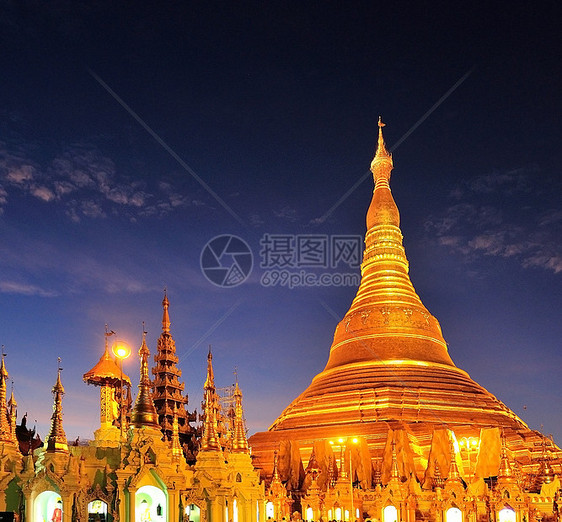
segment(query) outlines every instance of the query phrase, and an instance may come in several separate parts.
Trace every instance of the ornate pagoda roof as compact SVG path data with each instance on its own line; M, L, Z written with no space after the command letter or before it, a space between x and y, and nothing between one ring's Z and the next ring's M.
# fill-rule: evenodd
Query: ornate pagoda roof
M100 386L114 383L120 381L121 377L126 383L131 384L130 378L122 372L113 358L110 354L106 338L105 350L97 364L90 370L83 375L83 379L86 383Z

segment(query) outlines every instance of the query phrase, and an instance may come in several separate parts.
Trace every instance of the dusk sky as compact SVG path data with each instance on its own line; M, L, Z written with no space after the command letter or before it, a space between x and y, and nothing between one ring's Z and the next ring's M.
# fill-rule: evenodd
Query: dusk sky
M81 381L102 355L105 323L134 348L124 367L136 387L143 320L153 356L161 327L163 288L167 287L173 332L191 410L200 408L208 345L212 345L217 387L233 384L236 367L250 433L266 429L326 364L335 327L347 310L358 286L334 284L360 271L351 258L333 259L335 240L350 244L365 233L365 216L374 186L368 169L375 151L378 115L383 115L386 144L395 157L391 186L399 211L412 282L425 305L440 322L453 361L525 420L562 444L562 146L560 11L557 2L513 3L389 2L181 2L135 3L13 0L1 3L0 28L0 335L21 418L26 411L44 439L49 427L58 356L62 359L64 426L69 440L91 438L99 425L99 390ZM238 255L224 254L219 267L239 267L222 286L213 283L212 254L225 235L237 236L252 254L231 243ZM285 275L299 281L294 289L280 284ZM309 283L323 277L323 286Z

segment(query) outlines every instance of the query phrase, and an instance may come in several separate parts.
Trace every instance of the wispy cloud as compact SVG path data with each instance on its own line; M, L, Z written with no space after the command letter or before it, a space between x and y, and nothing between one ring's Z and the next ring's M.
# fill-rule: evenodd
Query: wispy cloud
M55 291L46 290L35 285L6 280L0 280L0 293L13 294L17 294L29 296L52 297L58 295Z
M532 182L538 173L538 166L533 166L480 176L466 180L452 190L450 196L455 202L442 213L431 217L426 223L427 232L436 238L439 244L466 257L467 261L472 261L483 255L517 259L524 268L534 267L549 270L558 273L562 272L562 211L551 206L557 204L554 199L549 206L549 195L559 195L562 190L560 181L543 177L540 184Z
M95 145L88 143L78 143L67 147L51 159L43 162L35 161L30 147L20 143L16 148L0 143L0 213L7 205L11 191L29 195L45 203L58 203L63 205L67 216L75 223L84 219L104 218L109 215L122 214L132 220L144 216L162 216L182 207L205 205L202 201L188 197L170 183L159 183L149 188L145 182L130 179L118 172L114 162L100 151Z

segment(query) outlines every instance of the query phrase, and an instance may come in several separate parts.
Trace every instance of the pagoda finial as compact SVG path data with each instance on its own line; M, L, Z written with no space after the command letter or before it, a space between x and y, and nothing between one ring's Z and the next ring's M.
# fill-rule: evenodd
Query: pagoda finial
M51 419L51 426L50 431L44 446L48 452L68 452L68 447L66 435L64 431L62 419L62 398L65 392L64 388L61 381L61 373L62 369L61 364L61 358L58 357L57 379L52 391L54 398L53 413Z
M108 325L106 322L105 327L105 331L104 335L105 341L105 349L104 358L110 358L108 341L112 335L115 335L115 331L111 330L109 330Z
M498 479L504 481L513 481L514 476L508 456L507 451L507 447L506 443L505 436L502 429L502 433L501 437L502 439L501 456L500 465L498 473Z
M157 413L153 402L151 390L152 383L149 377L148 362L150 352L146 342L146 333L143 322L142 344L139 350L140 366L140 379L138 387L139 390L131 416L131 421L135 427L150 427L159 428Z
M168 307L169 309L169 301L167 295L167 290L168 289L164 288L164 297L162 302L163 310L162 328L162 332L168 334L170 333L170 327L171 323L170 321Z
M211 386L214 390L214 373L212 363L212 356L211 345L209 345L209 347L207 359L207 375L206 380L204 386L205 390L208 386Z
M393 165L392 160L392 156L386 148L382 129L386 124L382 122L382 118L383 117L379 116L378 123L378 134L377 149L373 161L371 165L371 169L375 175L374 167L377 162L385 161L390 164L390 170L391 170ZM388 175L391 175L389 170Z
M244 418L242 402L242 393L236 379L234 395L235 403L234 434L232 445L232 451L236 453L248 453L248 444L246 434Z
M209 350L207 360L207 375L204 387L204 419L201 449L208 451L221 451L218 435L218 412L220 407L214 381L214 374L212 364L212 356L211 347L209 344Z

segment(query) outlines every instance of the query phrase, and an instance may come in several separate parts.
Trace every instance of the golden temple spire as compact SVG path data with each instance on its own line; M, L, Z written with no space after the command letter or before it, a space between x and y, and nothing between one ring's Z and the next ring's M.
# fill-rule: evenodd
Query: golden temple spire
M393 165L392 158L386 149L382 132L383 122L379 120L378 148L371 166L375 183L372 199L367 214L367 232L365 238L365 248L361 270L362 276L360 286L348 312L337 328L325 371L349 364L369 361L374 364L397 360L415 363L437 363L455 367L448 354L447 347L438 322L423 305L413 286L409 276L409 265L403 245L403 238L400 228L400 215L390 189L389 180Z
M396 443L393 439L392 444L392 453L391 472L390 479L393 480L399 480L400 478L400 474L397 459L396 447Z
M163 308L162 331L157 341L157 350L154 358L155 366L151 369L154 377L153 386L153 400L158 416L158 422L165 439L171 439L173 428L173 411L177 416L180 441L182 445L186 443L193 451L194 428L188 423L196 417L189 413L185 407L188 402L188 395L183 393L186 384L180 381L182 372L177 365L179 359L176 353L176 346L170 330L169 300L165 288L162 304Z
M273 464L272 481L276 482L281 480L280 479L278 469L278 461L279 459L278 450L274 450L274 460Z
M382 121L382 117L379 115L378 124L379 129L378 134L378 139L377 148L374 159L371 166L372 170L376 161L386 160L390 160L392 165L392 155L387 151L383 135L382 128L386 125Z
M242 402L242 393L236 380L234 394L235 404L234 435L232 445L232 451L239 453L247 453L249 449L246 434Z
M177 407L178 406L174 405L174 414L172 432L171 448L172 452L172 459L179 460L183 453L180 442L179 435L179 425L177 411Z
M547 447L546 443L547 437L543 437L542 446L542 453L541 460L538 473L538 479L541 484L549 484L554 481L555 475L554 471L551 465L549 456L547 452Z
M150 352L146 342L146 333L143 326L143 334L141 346L139 350L140 366L140 379L138 387L139 390L131 416L131 422L136 428L147 427L159 428L158 421L158 416L153 402L151 390L151 382L149 377L148 362Z
M171 323L170 321L168 307L169 309L169 301L167 295L167 289L164 289L164 297L162 303L163 308L162 331L164 333L170 333L170 327Z
M502 433L502 443L501 454L500 467L498 473L498 480L505 482L511 482L515 480L515 478L508 458L507 449L505 438Z
M451 455L449 469L447 479L447 483L458 482L462 482L460 473L457 465L456 458L455 447L453 442L451 440L450 449L450 453Z
M60 365L61 359L59 356L58 361L57 379L52 391L54 398L53 413L51 419L51 426L49 434L45 442L44 446L48 452L68 452L68 445L66 436L64 431L62 419L62 398L65 392L64 388L61 381L61 373L62 369Z
M204 385L204 420L201 446L201 450L208 451L220 451L221 449L218 434L218 412L220 407L214 381L214 375L212 363L212 356L211 347L209 346L207 370L207 376Z
M7 396L7 387L6 383L9 376L5 366L5 358L4 347L2 344L2 349L0 367L0 442L12 442L11 430L11 426L8 418L7 411L6 394Z
M11 433L12 440L19 448L19 446L16 434L17 414L17 404L16 400L14 396L14 391L13 380L12 382L11 393L10 398L8 402L9 420L10 421Z

